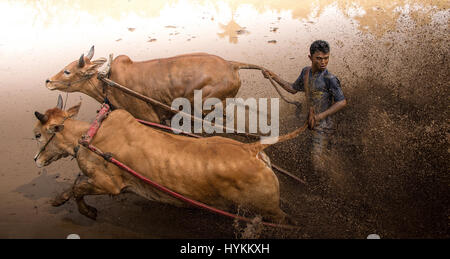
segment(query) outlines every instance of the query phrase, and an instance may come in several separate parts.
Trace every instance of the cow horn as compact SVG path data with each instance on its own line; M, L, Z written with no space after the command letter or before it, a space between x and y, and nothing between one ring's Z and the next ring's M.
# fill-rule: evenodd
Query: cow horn
M48 121L48 117L47 116L36 111L34 112L36 113L34 113L38 120L43 124L44 124Z
M90 60L93 58L94 54L94 44L90 49L86 57Z
M81 68L84 67L85 63L84 58L84 54L82 54L79 60L78 66Z
M63 108L63 100L61 94L59 94L58 97L57 106L56 106L57 108L62 110Z

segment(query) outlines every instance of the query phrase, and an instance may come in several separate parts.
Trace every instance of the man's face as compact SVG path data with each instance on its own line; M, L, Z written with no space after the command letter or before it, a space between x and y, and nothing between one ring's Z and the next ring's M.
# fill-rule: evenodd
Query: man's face
M329 59L329 57L330 53L324 53L320 51L316 51L312 56L310 54L309 57L312 62L312 67L317 71L322 71L326 69Z

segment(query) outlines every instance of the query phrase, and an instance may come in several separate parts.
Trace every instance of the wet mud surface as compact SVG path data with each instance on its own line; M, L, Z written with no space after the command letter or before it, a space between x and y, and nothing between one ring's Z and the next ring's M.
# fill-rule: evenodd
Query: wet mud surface
M145 2L121 3L117 10L88 6L87 1L78 1L76 8L69 9L59 1L17 1L0 3L10 16L4 15L1 21L16 25L4 29L10 37L0 39L0 93L1 103L0 116L1 158L0 181L0 238L64 238L73 232L84 238L365 238L374 232L384 238L449 238L449 116L448 112L449 88L449 5L444 1L403 1L393 4L389 1L372 4L361 1L319 1L317 5L293 1L268 1L264 4L248 0L241 3L236 1L193 3L186 1L155 2L151 9ZM86 202L98 209L98 218L94 222L78 213L74 200L56 209L49 204L57 193L71 186L79 172L75 161L63 159L43 169L37 168L32 159L38 148L31 132L35 122L34 110L42 111L55 106L58 93L44 88L44 80L87 51L91 45L96 44L96 57L106 57L109 53L126 54L137 61L199 51L219 55L226 59L258 64L268 68L292 83L296 79L303 66L309 65L307 55L310 42L318 38L327 40L331 45L330 71L339 77L349 105L334 116L337 126L334 149L328 156L325 173L312 170L310 154L311 133L307 132L295 139L275 145L266 150L272 162L306 180L308 185L302 185L279 173L282 209L296 219L301 228L296 231L262 228L256 223L251 226L196 209L179 208L149 201L132 194L109 196L87 197ZM237 97L278 97L277 93L258 71L240 71L242 86ZM303 125L303 114L296 114L296 108L280 101L280 130L282 134ZM88 121L92 120L99 105L85 95L74 93L68 96L68 108L81 99L83 103L78 119ZM190 22L178 16L180 10L191 10ZM76 21L65 21L62 16L77 13ZM284 94L292 100L303 101L303 94L290 95ZM109 28L100 32L92 24ZM14 16L19 11L27 15Z

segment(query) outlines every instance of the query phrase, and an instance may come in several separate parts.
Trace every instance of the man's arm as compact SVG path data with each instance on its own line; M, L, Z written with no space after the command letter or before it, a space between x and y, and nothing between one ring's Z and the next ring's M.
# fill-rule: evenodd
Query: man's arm
M262 72L265 78L268 78L269 76L276 82L285 90L290 93L293 94L297 93L297 90L293 88L293 83L290 83L284 80L277 75L275 74L271 71L265 71L263 70Z
M323 112L316 115L314 119L318 122L328 117L329 116L334 114L343 108L347 105L347 100L345 99L337 102L336 102L329 108Z
M314 116L314 120L318 122L337 112L343 108L347 105L347 102L342 90L339 79L336 77L332 77L329 81L329 83L330 91L335 101L336 102L332 105L326 110ZM313 126L316 123L314 122Z

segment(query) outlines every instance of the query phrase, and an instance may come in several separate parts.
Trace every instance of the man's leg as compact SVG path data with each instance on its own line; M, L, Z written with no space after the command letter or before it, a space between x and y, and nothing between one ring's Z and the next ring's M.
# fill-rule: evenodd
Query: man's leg
M315 130L313 133L312 160L313 166L315 173L319 178L320 185L326 188L325 190L335 193L348 190L349 182L349 175L345 174L339 156L335 151L336 140L334 137L333 133L319 131Z
M329 138L328 134L320 130L316 130L313 132L312 145L312 159L313 167L316 172L317 173L322 174L326 172L326 167L325 165L327 152L328 154Z

